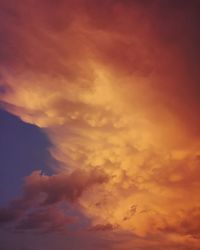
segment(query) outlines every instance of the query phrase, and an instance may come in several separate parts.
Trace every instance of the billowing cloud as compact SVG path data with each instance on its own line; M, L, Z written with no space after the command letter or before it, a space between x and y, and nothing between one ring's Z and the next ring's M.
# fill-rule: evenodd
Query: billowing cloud
M24 193L22 197L12 201L7 208L0 208L0 225L5 226L10 224L15 226L19 230L32 229L36 230L37 229L44 231L66 231L66 224L75 222L79 219L75 216L69 215L72 209L76 210L76 207L71 207L72 203L78 205L78 200L81 196L83 192L89 188L92 190L93 186L105 183L109 179L106 175L97 170L93 170L90 172L76 170L70 174L64 173L51 176L46 176L41 174L40 171L36 171L26 178L24 188Z
M130 234L122 244L113 245L113 249L132 249L134 245L140 249L183 249L197 249L199 238L197 218L200 201L199 196L199 162L199 149L200 121L198 114L200 106L199 85L199 24L198 1L103 1L94 0L58 1L57 5L52 1L22 1L18 5L12 1L2 1L1 31L2 35L0 52L2 65L1 75L2 87L1 96L2 106L25 121L41 127L48 135L54 145L50 150L51 154L60 164L55 167L55 176L42 176L37 172L26 178L24 201L39 202L39 206L53 206L62 201L77 205L79 210L91 221L90 229L99 234L103 231L109 231L116 241L115 232L120 231L121 238L124 233ZM58 219L57 225L60 229L60 214L45 214L40 211L25 218L21 217L18 227L26 229L31 224L33 228L46 227L46 222L38 223L38 218ZM12 221L14 214L20 210L14 206L12 213L2 216L5 220ZM55 227L48 223L47 228Z

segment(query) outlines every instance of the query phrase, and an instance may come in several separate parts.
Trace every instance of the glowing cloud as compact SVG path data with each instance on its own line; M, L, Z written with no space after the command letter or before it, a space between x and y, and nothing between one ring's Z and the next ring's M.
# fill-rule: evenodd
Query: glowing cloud
M43 206L61 202L76 203L79 210L91 221L90 230L97 233L101 231L113 231L113 238L119 233L123 239L123 233L131 234L125 242L109 249L132 249L134 244L140 249L166 249L180 249L196 249L200 243L199 231L200 198L199 194L200 182L199 120L198 113L200 106L197 66L199 62L194 54L198 39L195 0L191 3L160 1L87 1L59 1L56 10L53 1L29 1L16 6L2 1L5 15L1 24L4 34L0 53L4 52L2 74L5 90L1 94L2 106L28 123L32 123L44 129L54 145L50 150L52 155L60 164L55 169L55 176L48 177L34 173L26 179L25 195L22 199L26 204L32 195L45 193ZM33 198L27 208L20 210L18 228L24 229L30 225L35 228L54 228L63 229L63 212L51 210L47 213L40 211L24 219L24 212L32 206ZM13 214L20 209L13 206L10 217L7 213L8 221L13 221ZM47 225L41 219L55 221L52 225ZM66 223L72 220L66 217Z

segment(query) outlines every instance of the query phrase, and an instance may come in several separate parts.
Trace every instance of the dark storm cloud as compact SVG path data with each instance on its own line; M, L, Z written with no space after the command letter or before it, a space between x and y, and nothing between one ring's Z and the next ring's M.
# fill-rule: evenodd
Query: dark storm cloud
M42 230L46 225L46 229L63 229L64 225L69 221L73 221L73 217L71 218L64 215L64 210L52 207L63 202L77 203L83 192L95 185L102 184L108 181L107 175L97 170L92 170L90 173L82 170L78 170L68 174L59 174L51 176L43 176L40 171L34 171L30 177L26 177L23 197L12 201L8 207L2 208L0 210L0 225L4 226L7 224L17 224L17 229L23 229L27 228L40 229L40 225Z

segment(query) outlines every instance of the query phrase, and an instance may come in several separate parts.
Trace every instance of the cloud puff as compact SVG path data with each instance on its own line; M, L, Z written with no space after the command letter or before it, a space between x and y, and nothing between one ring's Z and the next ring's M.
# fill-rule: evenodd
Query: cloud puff
M78 204L78 200L84 191L96 185L102 184L108 181L108 177L103 173L97 170L93 170L89 173L83 170L78 170L68 174L60 174L49 176L42 175L40 171L35 171L25 179L24 194L22 197L12 201L8 207L2 208L0 210L0 225L5 226L10 224L15 226L17 230L31 229L45 231L63 231L68 223L76 222L75 216L65 214L70 212L70 204L68 208L63 207L64 203L69 204L73 203Z
M83 170L78 170L73 172L69 175L64 173L56 175L50 176L45 176L38 172L33 172L32 175L26 178L25 187L25 196L29 199L38 199L40 194L44 194L43 204L53 204L63 200L71 201L72 202L77 200L82 194L85 190L91 187L96 184L101 184L107 181L107 176L99 171L97 170L93 170L89 173Z

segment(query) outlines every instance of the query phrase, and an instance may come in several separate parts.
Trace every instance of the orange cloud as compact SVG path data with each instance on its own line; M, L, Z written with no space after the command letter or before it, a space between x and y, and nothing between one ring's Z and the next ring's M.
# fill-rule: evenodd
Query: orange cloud
M139 249L177 249L197 249L199 242L198 225L196 221L198 211L200 202L199 195L199 121L198 113L200 106L199 89L198 58L195 53L199 55L198 44L199 38L196 2L189 3L177 1L173 3L168 1L108 1L103 2L97 1L59 1L56 11L53 1L29 1L29 5L23 1L22 5L13 5L3 1L4 15L2 25L4 37L1 53L4 53L2 75L6 91L1 91L2 106L26 121L44 129L55 146L50 149L52 156L62 164L54 170L60 174L50 177L33 173L27 180L25 191L29 190L27 197L43 192L47 195L43 203L49 205L61 200L74 201L78 202L80 211L91 220L91 228L97 231L118 231L134 235L137 239L131 240L131 236L113 249L131 249L136 244ZM66 177L65 172L69 169L73 173ZM188 222L187 215L192 221Z

